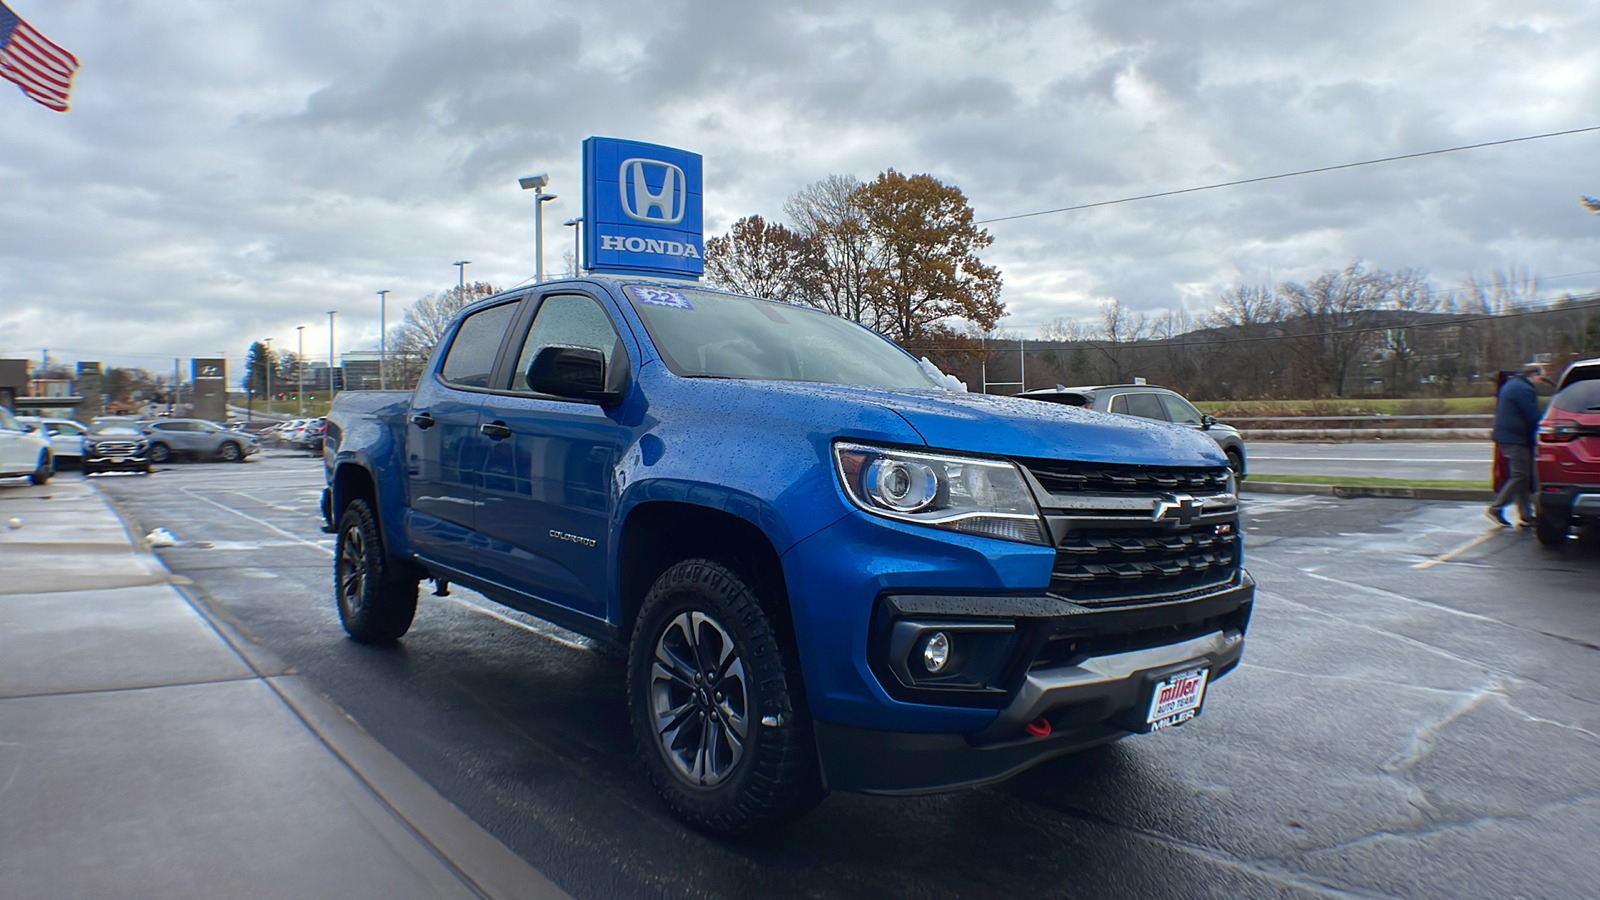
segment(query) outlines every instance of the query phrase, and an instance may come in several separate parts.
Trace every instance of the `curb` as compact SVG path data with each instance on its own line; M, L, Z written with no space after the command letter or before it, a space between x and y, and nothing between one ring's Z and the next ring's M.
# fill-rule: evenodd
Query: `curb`
M1390 487L1304 484L1295 484L1251 481L1247 480L1239 485L1239 491L1278 494L1309 494L1349 498L1370 497L1400 499L1489 502L1495 498L1494 492L1481 489Z

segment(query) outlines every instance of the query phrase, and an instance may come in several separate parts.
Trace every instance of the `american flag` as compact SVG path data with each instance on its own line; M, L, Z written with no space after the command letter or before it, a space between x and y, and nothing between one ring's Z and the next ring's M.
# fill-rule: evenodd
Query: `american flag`
M72 79L78 67L78 61L74 56L44 37L0 1L0 76L17 84L27 96L46 107L61 112L67 111Z

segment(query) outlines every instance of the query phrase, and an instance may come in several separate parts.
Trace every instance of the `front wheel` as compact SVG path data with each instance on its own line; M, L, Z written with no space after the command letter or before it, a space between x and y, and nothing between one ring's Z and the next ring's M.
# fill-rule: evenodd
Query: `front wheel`
M658 578L643 602L631 639L628 672L629 705L636 745L648 777L666 804L690 825L721 836L734 836L773 827L803 815L825 796L796 658L775 629L770 613L741 578L719 563L697 558L675 564Z
M1236 479L1243 479L1245 472L1245 464L1243 454L1237 449L1230 448L1225 451L1228 466L1233 473Z
M172 457L171 449L166 445L162 443L155 443L149 447L149 457L152 463L161 464L167 463Z
M54 473L54 464L49 451L42 451L37 468L30 476L30 482L35 485L45 485Z
M419 578L399 570L384 554L376 517L367 501L358 498L348 504L339 521L335 571L335 586L341 623L352 639L362 643L376 644L394 642L408 630L415 616Z
M218 453L221 460L227 462L242 462L244 458L242 451L239 445L232 441L227 441L220 446Z

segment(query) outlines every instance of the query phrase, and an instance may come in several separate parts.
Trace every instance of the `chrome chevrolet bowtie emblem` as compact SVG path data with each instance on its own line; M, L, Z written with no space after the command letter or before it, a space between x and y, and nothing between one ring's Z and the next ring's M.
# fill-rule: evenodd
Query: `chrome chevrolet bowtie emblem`
M1190 524L1202 513L1202 502L1191 495L1177 494L1158 499L1152 513L1152 520L1159 522L1175 521L1180 524Z

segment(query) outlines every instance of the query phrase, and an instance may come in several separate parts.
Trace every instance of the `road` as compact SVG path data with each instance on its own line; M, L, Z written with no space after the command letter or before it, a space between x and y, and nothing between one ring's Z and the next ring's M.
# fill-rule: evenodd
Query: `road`
M1212 688L1204 716L1180 728L1049 763L997 787L912 799L835 795L796 826L755 843L723 843L684 829L657 801L632 758L620 669L577 638L456 588L444 599L424 593L415 625L398 647L376 650L344 639L330 595L332 538L319 532L320 467L314 459L271 452L248 463L169 466L148 477L97 476L94 480L143 533L164 526L180 543L158 552L200 600L286 660L454 804L576 897L1290 897L1600 897L1600 646L1599 551L1589 545L1550 555L1527 534L1489 529L1474 504L1289 496L1246 499L1247 564L1261 585L1244 664Z
M1249 474L1266 480L1269 474L1292 475L1318 475L1381 478L1449 480L1488 482L1493 451L1492 441L1394 441L1366 440L1347 443L1307 443L1284 441L1252 441L1247 446Z

